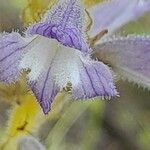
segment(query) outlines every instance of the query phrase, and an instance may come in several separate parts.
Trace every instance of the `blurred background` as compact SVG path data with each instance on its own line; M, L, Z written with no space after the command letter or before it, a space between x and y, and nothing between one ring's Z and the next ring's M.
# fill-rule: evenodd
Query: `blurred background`
M46 128L48 125L48 129L43 131L39 132L39 137L41 141L46 144L45 140L46 136L51 150L118 150L150 150L150 92L146 89L141 88L134 84L123 81L118 80L117 85L120 94L120 98L108 101L104 101L97 98L96 100L87 102L74 102L70 105L65 107L64 108L60 116L51 121L47 121L44 125ZM1 32L5 31L10 32L13 30L21 32L25 29L21 17L22 11L25 7L28 1L24 0L0 0L0 30ZM119 32L125 34L133 33L144 34L150 34L150 14L146 14L142 18L123 27ZM11 109L8 103L5 103L4 101L0 103L0 132L4 129L7 121L9 109ZM0 101L4 99L3 92L4 91L0 91ZM0 136L1 139L4 138Z

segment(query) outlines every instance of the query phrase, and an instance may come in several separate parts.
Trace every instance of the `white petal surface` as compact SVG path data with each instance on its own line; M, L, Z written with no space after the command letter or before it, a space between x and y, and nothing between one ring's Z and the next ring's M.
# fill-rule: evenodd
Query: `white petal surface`
M47 38L41 37L43 36L38 36L32 43L29 48L28 53L26 53L20 63L20 68L26 69L30 69L32 71L29 73L29 77L32 81L37 79L42 72L44 68L46 68L52 60L55 55L57 46L56 48L55 42L49 42L55 40L50 40Z

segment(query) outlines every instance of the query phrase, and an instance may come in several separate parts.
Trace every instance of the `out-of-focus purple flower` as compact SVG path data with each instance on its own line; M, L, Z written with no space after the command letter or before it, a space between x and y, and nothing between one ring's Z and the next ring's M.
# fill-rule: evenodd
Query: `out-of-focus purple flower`
M87 13L79 0L61 0L49 10L41 21L32 25L28 28L24 37L15 32L9 33L3 33L0 37L0 81L10 83L16 80L23 69L30 69L28 76L28 83L46 115L49 112L52 101L58 92L65 88L71 90L72 96L76 99L85 99L92 98L96 96L100 96L105 98L109 98L117 95L118 94L114 85L112 74L108 66L99 61L91 59L92 49L90 42L92 38L94 42L98 40L97 36L93 37L88 40L86 30L87 32L87 26L86 22L87 18ZM101 11L97 14L97 18L94 14L93 26L92 30L97 32L105 29L112 30L129 21L140 16L145 12L148 11L149 1L139 0L133 0L133 2L129 2L129 0L124 0L120 1L115 0L102 4L99 8L98 5L93 11ZM134 38L125 38L120 41L120 37L118 40L107 40L99 45L97 52L110 56L117 58L118 62L113 64L118 64L122 67L131 65L122 60L125 54L125 59L128 58L130 51L134 51L134 45L138 54L132 57L138 57L135 64L133 63L131 68L136 72L136 64L140 64L138 60L144 59L148 63L149 55L143 55L142 50L149 54L150 52L148 47L144 46L146 41L148 45L150 39L142 37L137 38L133 37ZM147 66L146 70L140 72L145 77L150 70ZM122 49L125 45L127 50L127 55ZM130 11L134 15L128 15ZM125 11L120 11L125 7ZM89 10L92 15L93 10ZM106 12L109 8L110 13ZM123 23L119 22L124 19ZM93 34L89 33L89 37ZM98 27L97 23L100 23ZM139 42L141 44L135 44ZM115 54L117 50L117 56ZM139 57L141 53L142 57ZM129 44L132 43L132 46Z
M109 35L111 34L118 29L123 25L129 22L129 21L133 21L144 14L144 13L149 11L150 9L150 0L108 0L110 1L105 1L101 4L100 2L100 4L93 7L89 10L90 14L93 19L93 25L90 31L90 35L92 35L92 36L105 29L108 29L109 33Z

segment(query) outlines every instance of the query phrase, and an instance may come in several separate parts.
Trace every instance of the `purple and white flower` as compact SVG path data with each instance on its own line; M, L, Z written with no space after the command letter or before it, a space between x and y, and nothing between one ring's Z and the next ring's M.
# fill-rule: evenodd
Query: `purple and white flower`
M71 90L72 96L76 99L87 99L99 96L106 98L109 98L118 95L116 88L113 83L113 77L109 67L99 61L92 59L93 50L89 43L88 37L97 37L97 33L107 29L110 33L102 39L96 47L96 53L102 56L102 59L108 60L113 67L124 76L129 78L136 82L148 87L150 86L150 65L147 64L150 63L150 37L138 37L134 36L126 37L119 37L112 39L108 37L121 26L126 23L141 16L146 12L150 10L150 0L112 0L98 5L89 10L89 13L93 20L93 25L89 33L87 33L87 19L88 15L81 3L80 0L61 0L49 10L41 21L30 26L26 31L24 36L21 36L18 32L6 33L2 33L0 36L0 81L8 83L11 83L17 80L20 74L24 70L31 70L28 74L28 83L46 115L49 112L51 104L58 92L66 87L71 86Z

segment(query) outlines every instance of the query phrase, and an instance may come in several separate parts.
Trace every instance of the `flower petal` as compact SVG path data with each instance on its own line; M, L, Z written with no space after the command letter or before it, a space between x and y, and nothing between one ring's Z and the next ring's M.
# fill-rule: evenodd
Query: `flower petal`
M100 62L92 60L89 56L85 56L80 52L72 48L66 47L62 45L60 47L60 51L57 52L57 56L55 58L53 66L55 66L56 67L52 67L52 74L56 83L59 87L61 89L66 86L67 86L68 82L72 84L72 91L73 97L77 99L86 98L91 98L97 96L106 97L116 96L117 92L114 85L113 84L113 80L111 72L107 66Z
M52 76L51 75L51 66L48 68L44 69L44 70L40 76L36 81L32 82L29 83L31 87L31 88L35 95L41 107L42 108L44 113L47 115L51 108L51 103L52 103L59 90L54 81Z
M35 40L36 44L32 47L29 52L27 52L21 62L21 68L30 68L31 72L28 75L29 79L29 83L34 93L44 112L46 115L49 111L52 103L57 93L65 88L70 82L72 86L72 92L73 96L77 99L84 98L89 98L97 96L108 97L117 95L115 87L113 84L112 74L107 66L100 62L94 61L88 56L83 55L83 53L72 48L64 46L65 45L60 44L57 40L45 38L45 37L40 36Z
M39 36L32 42L32 46L30 46L30 50L25 54L20 63L20 68L28 68L31 70L29 74L28 75L29 81L29 85L30 85L32 90L41 106L45 114L46 114L50 111L50 107L52 102L58 91L58 89L55 84L54 79L51 75L51 69L53 65L53 59L55 59L55 56L57 52L57 44L55 43L59 43L56 40L50 39L40 36Z
M26 51L25 49L28 43L19 33L13 32L11 33L5 33L0 36L0 81L4 82L8 82L9 83L16 80L19 75L20 71L19 66L20 59L21 59L23 55Z
M113 86L113 81L112 74L108 67L101 62L96 61L92 60L88 57L82 57L80 56L82 62L81 63L80 61L81 65L79 68L79 76L80 76L79 80L80 80L79 84L73 87L73 96L78 99L83 99L92 98L97 96L101 96L103 98L109 99L114 96L118 96L116 95L118 94L114 85Z
M108 40L105 42L101 44L96 47L98 56L104 61L107 62L113 66L117 73L118 73L126 79L130 80L128 81L133 81L145 87L146 87L150 88L150 37L134 36L129 36L127 37L120 37Z
M29 69L31 70L28 76L30 80L35 81L46 67L49 66L49 61L50 63L55 55L57 47L55 45L56 42L53 42L54 40L46 38L41 36L37 36L34 41L30 44L30 47L28 47L28 52L25 54L20 62L20 63L19 67L25 69Z
M85 19L84 16L85 12L80 2L80 0L62 0L57 2L57 4L53 6L51 10L47 12L44 19L39 23L37 23L33 25L28 29L27 33L32 34L38 34L46 37L51 38L57 39L60 43L66 46L72 47L84 52L88 52L89 50L87 43L86 45L86 40L83 35L84 35L84 23Z
M111 0L106 2L105 2L94 7L89 10L90 13L92 18L93 18L93 26L91 30L90 35L93 36L97 34L99 32L103 30L108 29L109 33L110 34L122 26L130 21L134 20L143 15L146 11L150 11L150 1L148 0Z

